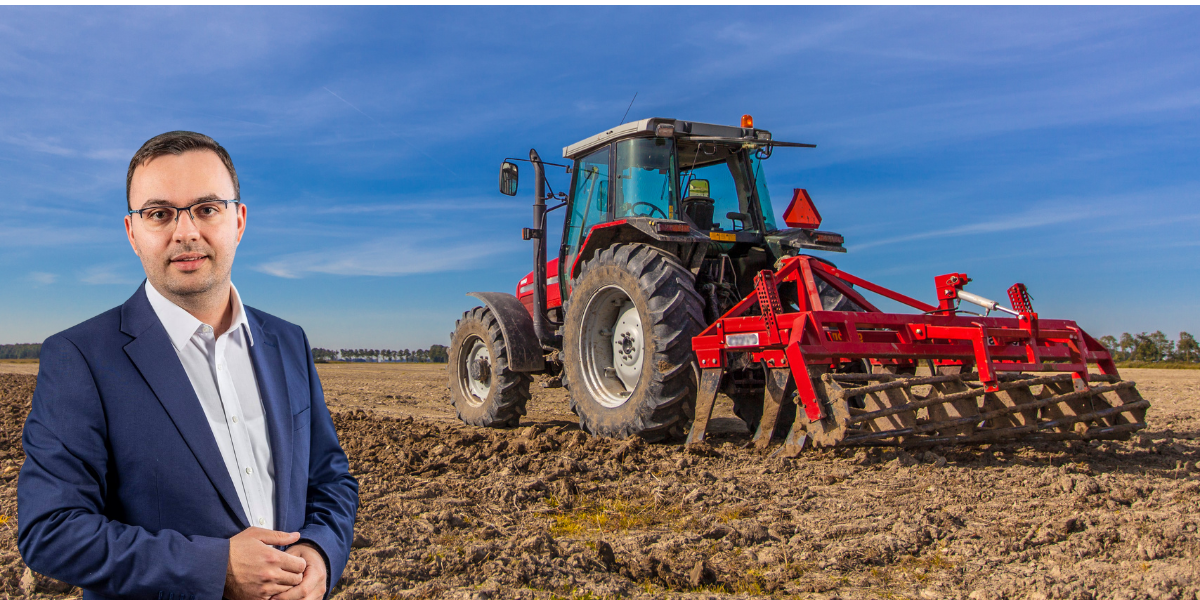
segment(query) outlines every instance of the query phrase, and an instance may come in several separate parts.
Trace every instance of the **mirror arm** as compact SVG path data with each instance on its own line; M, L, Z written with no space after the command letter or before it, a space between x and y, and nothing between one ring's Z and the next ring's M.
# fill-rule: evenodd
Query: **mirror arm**
M546 162L539 159L536 162L544 165L560 167L570 170L570 165L566 165L555 163ZM535 161L529 159L513 158L510 157L503 160L508 161L518 161L523 162L534 163Z

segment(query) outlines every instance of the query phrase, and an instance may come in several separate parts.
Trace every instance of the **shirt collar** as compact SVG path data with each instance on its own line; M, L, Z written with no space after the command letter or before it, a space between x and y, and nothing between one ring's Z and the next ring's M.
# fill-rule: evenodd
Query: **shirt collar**
M204 323L165 297L147 280L145 286L146 297L166 330L174 348L178 350L184 347ZM252 332L247 319L245 310L236 287L231 282L231 300L233 312L233 319L229 331L233 331L243 326L249 344L253 346L254 342Z

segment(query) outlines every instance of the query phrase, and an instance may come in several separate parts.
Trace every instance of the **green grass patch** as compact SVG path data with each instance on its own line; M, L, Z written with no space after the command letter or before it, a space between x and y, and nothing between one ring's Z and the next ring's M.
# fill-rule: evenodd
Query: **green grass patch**
M721 510L717 514L718 520L722 523L727 523L734 520L738 520L746 517L749 513L745 506L739 504L735 506Z
M550 533L555 536L579 536L587 534L633 530L650 528L677 521L684 515L680 507L669 505L657 505L651 500L632 498L611 498L591 496L581 494L575 498L572 508L551 516ZM557 501L546 505L554 507L561 506Z
M568 592L563 592L568 595L561 595L557 593L551 593L547 600L615 600L615 597L607 595L597 595L590 591L572 590Z

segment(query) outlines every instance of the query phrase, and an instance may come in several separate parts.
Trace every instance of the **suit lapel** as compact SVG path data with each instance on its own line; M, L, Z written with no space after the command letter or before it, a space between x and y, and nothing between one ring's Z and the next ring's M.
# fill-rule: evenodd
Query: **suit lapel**
M253 312L247 309L247 316L254 338L250 353L263 405L271 449L272 462L274 467L275 501L275 529L282 531L293 531L303 523L287 523L286 500L290 497L293 435L292 416L285 373L277 337L265 328Z
M123 348L144 378L174 423L177 429L228 508L244 529L249 524L201 404L163 326L147 300L143 286L122 307L122 331L135 338Z

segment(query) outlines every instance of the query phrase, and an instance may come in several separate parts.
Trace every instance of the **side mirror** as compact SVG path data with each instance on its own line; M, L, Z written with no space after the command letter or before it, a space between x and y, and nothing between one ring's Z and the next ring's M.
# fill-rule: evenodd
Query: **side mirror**
M513 163L505 161L501 165L499 184L500 193L510 196L515 196L518 188L518 167Z

